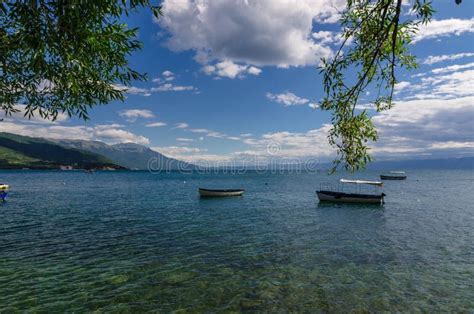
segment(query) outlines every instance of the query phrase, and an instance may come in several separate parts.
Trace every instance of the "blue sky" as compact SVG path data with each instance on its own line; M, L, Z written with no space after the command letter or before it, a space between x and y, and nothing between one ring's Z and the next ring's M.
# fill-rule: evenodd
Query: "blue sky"
M125 102L115 102L91 110L91 120L86 122L62 116L54 123L35 120L27 121L18 116L6 119L2 124L3 131L35 136L97 140L109 143L134 142L146 145L167 155L192 162L225 162L236 160L274 157L296 160L315 158L330 160L334 154L326 139L331 114L317 109L317 103L323 97L321 77L317 68L320 58L330 56L339 45L338 9L342 9L345 1L232 1L208 1L164 0L164 17L156 22L148 10L142 10L125 21L131 26L140 27L139 36L145 48L131 56L130 61L135 70L148 73L149 82L135 82L128 88ZM420 30L411 49L419 60L420 68L411 72L399 72L395 108L387 112L375 114L374 120L380 132L380 140L372 145L374 155L379 159L425 158L471 156L474 151L474 83L474 3L466 0L459 6L452 0L434 2L435 13L433 22ZM369 106L371 98L370 92L361 101L361 106Z

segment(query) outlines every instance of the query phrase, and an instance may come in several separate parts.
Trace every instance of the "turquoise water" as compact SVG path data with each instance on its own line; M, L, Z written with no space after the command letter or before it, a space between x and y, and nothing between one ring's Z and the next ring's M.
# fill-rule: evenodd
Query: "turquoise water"
M385 206L319 205L315 193L321 182L334 181L339 177L320 174L259 174L252 172L241 174L151 174L144 172L101 172L93 174L66 172L0 172L0 181L9 183L12 188L8 202L0 206L0 309L9 312L29 310L43 312L130 311L291 311L295 312L396 311L474 311L474 171L411 171L407 181L386 182L383 191L387 194ZM244 197L220 199L198 199L198 186L212 188L229 188L244 187L247 191ZM377 179L378 172L365 172L360 178Z

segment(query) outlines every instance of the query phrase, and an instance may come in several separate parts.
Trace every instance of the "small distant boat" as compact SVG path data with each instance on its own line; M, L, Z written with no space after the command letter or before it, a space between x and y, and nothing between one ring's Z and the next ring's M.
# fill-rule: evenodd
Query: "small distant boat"
M199 193L201 197L217 197L236 196L240 196L244 194L245 190L243 189L225 189L221 190L207 189L199 188Z
M403 171L390 171L389 174L384 175L380 175L381 180L405 180L407 177Z
M0 199L3 203L4 202L8 194L7 192L9 189L9 185L0 183Z
M346 192L335 191L325 190L320 190L316 192L318 197L321 202L332 202L355 203L363 203L380 204L384 204L384 199L385 193L377 194L346 193ZM351 180L341 179L340 182L360 185L361 184L382 187L384 183L377 181Z

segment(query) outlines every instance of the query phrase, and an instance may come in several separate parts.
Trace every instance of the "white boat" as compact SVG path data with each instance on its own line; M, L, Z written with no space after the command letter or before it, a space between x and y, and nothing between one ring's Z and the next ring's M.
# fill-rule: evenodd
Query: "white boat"
M320 190L316 192L320 202L332 202L355 203L360 203L383 204L385 193L375 194L349 193L340 191ZM354 180L341 179L340 182L345 184L368 185L379 187L383 187L383 182L376 181Z
M378 186L383 186L383 182L377 181L372 181L360 180L356 180L340 179L340 182L343 183L361 184L371 185Z
M199 188L199 193L201 197L216 197L237 196L242 196L245 191L246 190L240 189L222 189L224 190L207 189Z

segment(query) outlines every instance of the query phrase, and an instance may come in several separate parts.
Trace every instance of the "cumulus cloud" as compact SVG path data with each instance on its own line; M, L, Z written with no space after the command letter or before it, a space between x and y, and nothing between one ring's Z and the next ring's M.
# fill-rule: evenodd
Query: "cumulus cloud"
M155 116L150 110L138 109L131 109L129 110L124 110L119 112L119 116L126 118L126 120L130 122L134 122L139 118L149 119L150 118L154 118Z
M231 78L239 77L235 73L243 70L239 66L253 65L257 67L268 66L274 66L283 67L315 65L319 63L321 57L329 57L332 53L331 49L316 40L312 35L314 22L325 23L336 22L339 17L337 11L345 6L345 0L326 1L312 0L291 1L287 0L275 1L271 0L257 1L206 1L164 0L163 9L166 14L157 21L168 34L166 45L172 50L177 51L191 50L195 52L195 60L202 64L212 66L203 68L204 72L216 72L215 65L226 61L233 64L232 68L222 72L223 76ZM247 74L257 74L258 70L249 68Z
M443 75L424 77L421 79L422 83L420 88L425 90L427 94L428 93L435 96L439 96L448 98L459 97L465 96L474 95L474 91L471 86L474 86L474 70L466 70Z
M207 149L193 147L177 146L164 146L160 147L152 147L152 149L165 155L166 156L180 160L197 165L204 166L212 166L226 162L230 162L234 158L230 155L216 154L210 154Z
M311 109L315 110L319 108L320 106L316 103L309 103L308 105Z
M313 33L312 36L319 44L331 44L338 45L342 44L342 43L344 39L341 35L340 33L328 31L319 31Z
M473 57L474 53L457 53L459 54L441 55L434 56L432 55L429 56L421 63L431 65L435 63L460 59L462 58Z
M420 26L418 31L414 38L414 42L416 42L425 39L433 39L435 38L456 35L458 36L464 33L470 33L474 32L474 18L470 19L462 19L450 18L452 19L438 20L433 20L429 23L425 25Z
M294 94L290 92L287 92L278 94L274 94L270 92L266 94L266 97L270 100L283 105L286 106L300 105L304 105L309 103L309 99L299 97Z
M203 72L208 75L216 75L220 77L225 77L233 79L237 77L242 78L246 76L246 74L258 75L262 72L259 68L252 66L243 65L239 65L229 60L225 60L214 65L207 65L202 68Z
M443 68L436 69L430 72L430 75L422 76L417 76L418 80L419 81L403 84L404 100L415 99L449 99L459 97L471 96L474 95L474 91L471 86L474 86L474 69L469 69L472 65L456 65ZM460 71L451 72L456 69Z
M464 153L474 154L474 143L473 139L474 129L472 122L474 118L474 96L446 99L431 99L400 101L390 110L382 112L374 117L373 120L379 131L380 139L374 146L374 154L400 154L411 155L420 153L427 154L434 154L440 151L453 153L454 152L461 153L461 148Z
M321 128L310 130L306 132L291 132L285 131L269 133L265 133L258 138L249 138L242 141L251 147L248 150L235 152L235 156L251 158L252 157L263 159L281 160L290 159L303 161L308 159L319 158L328 160L334 154L334 150L329 145L327 139L328 132L331 126L325 123Z
M411 83L406 81L402 81L397 83L396 82L394 89L394 93L396 94L405 90L411 85Z

